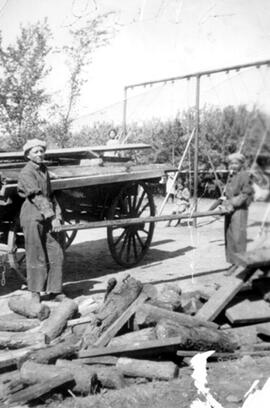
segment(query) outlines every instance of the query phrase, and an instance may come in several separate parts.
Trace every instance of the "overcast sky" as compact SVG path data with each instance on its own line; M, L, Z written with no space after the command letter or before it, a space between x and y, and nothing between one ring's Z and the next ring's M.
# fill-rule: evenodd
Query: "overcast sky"
M80 114L84 115L120 101L123 96L123 88L127 84L179 75L270 58L270 0L264 0L56 0L0 0L0 25L5 43L12 42L17 34L20 23L34 22L47 17L54 35L54 45L62 45L68 41L68 27L72 24L79 24L83 19L110 10L116 11L116 21L121 25L116 36L109 46L97 52L95 59L87 74L88 82L85 86L79 109ZM258 99L261 104L268 98L270 92L268 69L260 77L246 73L227 84L226 79L220 77L202 85L211 90L211 97L222 103L223 95L230 94L236 103L241 102L241 98ZM163 103L169 110L178 105L174 95L176 91L185 96L186 103L192 104L194 99L193 85L181 84L178 92L177 86L172 86L170 91L166 88L153 89L149 95L145 90L141 99L133 99L145 112L151 104L157 103L157 92L165 94ZM55 56L50 62L52 66L52 72L47 85L51 91L60 91L65 88L67 70L63 61ZM226 92L217 85L225 81L226 85ZM120 102L116 107L120 112Z

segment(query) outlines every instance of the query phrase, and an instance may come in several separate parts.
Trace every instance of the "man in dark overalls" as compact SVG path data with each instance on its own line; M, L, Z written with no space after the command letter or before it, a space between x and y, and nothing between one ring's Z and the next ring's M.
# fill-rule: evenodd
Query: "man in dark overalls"
M225 192L225 200L222 204L228 212L225 216L225 249L227 262L231 264L231 266L225 275L229 275L234 272L235 268L233 254L236 253L242 253L246 251L247 241L247 230L248 208L252 201L253 197L253 192L252 181L249 173L244 168L245 158L243 154L239 153L234 153L228 156L229 174Z
M40 302L40 293L45 291L57 300L61 300L64 296L62 293L62 274L64 254L60 240L61 210L57 202L52 193L48 170L44 164L44 160L46 145L44 141L36 139L31 139L23 147L24 154L28 161L25 167L21 170L18 180L18 194L25 199L22 206L20 214L20 221L23 231L25 239L27 278L28 290L32 292L32 297Z

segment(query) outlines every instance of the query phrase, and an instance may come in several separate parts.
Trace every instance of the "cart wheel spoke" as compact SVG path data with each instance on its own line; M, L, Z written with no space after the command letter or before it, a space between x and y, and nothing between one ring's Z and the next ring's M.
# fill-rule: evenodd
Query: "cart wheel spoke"
M138 256L138 252L137 249L135 236L133 234L132 238L133 244L133 248L135 260Z
M123 253L126 246L127 240L128 239L128 235L126 234L122 243L119 253L119 257L122 258Z
M141 209L138 213L138 216L141 216L142 214L146 209L146 208L150 207L149 203L146 203Z
M115 242L115 246L117 246L119 242L120 242L125 234L125 230L123 230L123 231L115 241L114 244Z
M136 207L136 212L139 212L139 209L142 203L146 193L145 190L144 190L140 197L140 198Z
M137 238L139 243L140 243L142 249L143 248L144 248L145 245L142 240L138 232L138 230L135 234Z
M130 258L131 241L132 238L129 234L128 239L127 247L126 258L127 262L129 262Z
M64 250L65 250L71 245L75 238L77 234L77 230L72 230L70 231L65 231L64 236L64 244L63 242ZM80 220L77 214L72 213L74 212L69 212L65 213L64 211L63 215L64 223L69 224L69 225L76 224L80 222Z

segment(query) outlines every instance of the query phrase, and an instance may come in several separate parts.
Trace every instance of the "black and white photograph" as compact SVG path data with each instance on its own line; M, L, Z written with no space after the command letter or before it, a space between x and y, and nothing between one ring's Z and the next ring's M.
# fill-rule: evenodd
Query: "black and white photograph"
M0 407L22 408L269 408L270 394L270 1L264 0L0 0Z

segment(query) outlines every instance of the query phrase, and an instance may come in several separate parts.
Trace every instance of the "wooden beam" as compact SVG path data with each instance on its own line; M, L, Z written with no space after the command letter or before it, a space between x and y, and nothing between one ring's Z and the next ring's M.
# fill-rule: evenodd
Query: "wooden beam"
M196 315L197 318L204 319L209 321L213 321L231 300L240 290L244 284L244 275L238 275L245 272L245 267L239 266L234 276L227 277L225 284L221 286L207 302L201 308Z
M103 347L107 345L110 341L118 332L134 313L135 313L139 306L140 306L147 300L148 296L147 294L142 291L137 298L124 312L99 338L95 343L94 346L97 347Z
M155 353L174 352L178 350L181 346L182 338L181 336L167 339L147 341L141 342L140 343L111 347L110 346L97 348L93 347L83 350L79 351L78 358L83 358L103 356L116 355L132 356L137 354L142 355L149 354L149 352Z

